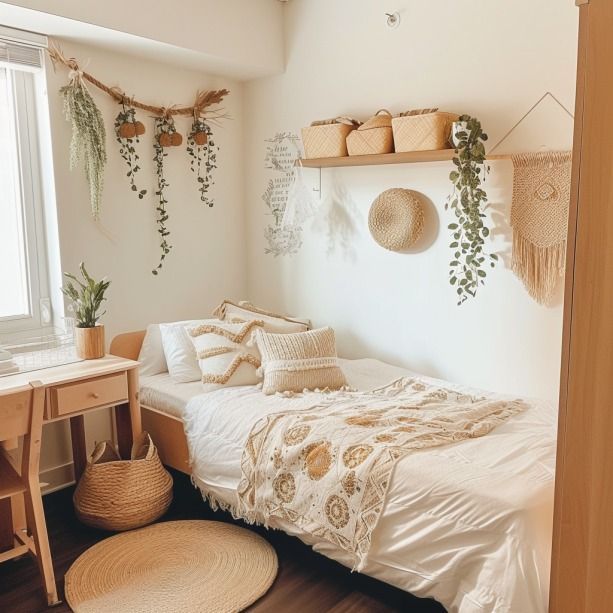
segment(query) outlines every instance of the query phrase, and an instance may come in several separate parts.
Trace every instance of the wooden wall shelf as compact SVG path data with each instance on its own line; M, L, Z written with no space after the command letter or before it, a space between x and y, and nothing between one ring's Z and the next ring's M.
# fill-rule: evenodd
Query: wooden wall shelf
M306 168L324 168L339 167L368 166L392 164L421 163L451 161L455 154L455 150L451 149L444 150L424 151L384 154L347 156L343 157L302 159L296 161L296 165L301 165ZM506 155L487 156L487 160L504 159L509 159Z

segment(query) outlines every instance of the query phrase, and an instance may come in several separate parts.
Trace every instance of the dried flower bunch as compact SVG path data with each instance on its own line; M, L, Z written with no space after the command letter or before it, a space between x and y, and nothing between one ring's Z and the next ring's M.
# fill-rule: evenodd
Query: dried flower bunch
M84 83L80 71L73 70L68 84L60 89L64 104L64 112L67 120L71 123L72 131L70 146L70 167L72 171L82 159L90 193L91 213L95 219L99 218L103 186L104 169L107 161L106 146L106 135L104 123L101 113Z
M120 146L120 154L122 158L126 163L128 167L127 177L129 178L131 190L137 193L140 200L148 193L146 189L139 190L136 184L136 174L140 169L139 161L140 159L134 144L139 144L139 137L145 133L145 127L143 123L136 120L135 111L134 107L128 106L122 102L122 109L116 117L115 122L115 129L116 139Z
M195 118L193 122L187 142L187 151L191 158L190 165L191 171L196 174L201 201L211 207L215 203L206 195L214 182L212 174L216 167L216 159L218 148L215 144L211 127L205 121L200 118Z

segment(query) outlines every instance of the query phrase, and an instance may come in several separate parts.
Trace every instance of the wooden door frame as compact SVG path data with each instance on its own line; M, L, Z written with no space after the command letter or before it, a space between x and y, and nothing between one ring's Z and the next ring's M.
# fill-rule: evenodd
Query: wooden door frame
M580 15L576 110L572 191L569 226L562 359L550 602L550 613L607 613L613 609L613 258L613 126L609 117L613 108L613 0L578 0Z

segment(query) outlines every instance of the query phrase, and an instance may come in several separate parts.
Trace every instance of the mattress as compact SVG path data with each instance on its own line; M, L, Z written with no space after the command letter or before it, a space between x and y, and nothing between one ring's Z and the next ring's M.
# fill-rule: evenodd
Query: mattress
M202 384L198 381L186 383L174 383L168 372L150 376L140 376L140 401L142 405L153 408L177 418L181 418L184 410L188 402L193 398L203 393L203 389Z
M529 400L529 408L483 437L411 453L397 464L363 572L422 597L433 597L454 613L545 613L547 609L552 526L556 436L556 410L549 404ZM160 375L143 379L143 403L183 417L193 462L192 476L202 491L229 505L234 505L241 474L240 464L244 446L253 425L264 416L290 404L298 408L314 398L265 396L253 386L222 389L206 394L198 393L199 384L174 385ZM414 373L372 359L343 361L341 365L351 386L364 390L373 389ZM269 525L293 534L321 553L351 568L355 560L333 544L298 531L294 526L272 517ZM422 376L425 381L473 394L485 393ZM486 393L488 397L501 399L500 395Z
M140 375L140 400L142 405L153 408L177 418L181 418L188 403L191 399L203 393L203 387L199 381L184 383L174 383L168 372L164 373L148 376ZM381 381L388 383L407 374L407 370L372 359L350 360L339 359L340 364L344 371L350 386L360 389L372 389L381 385Z

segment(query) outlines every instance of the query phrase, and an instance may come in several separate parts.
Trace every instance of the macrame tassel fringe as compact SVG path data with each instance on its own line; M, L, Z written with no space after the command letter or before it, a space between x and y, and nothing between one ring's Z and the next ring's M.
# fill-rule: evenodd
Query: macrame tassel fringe
M541 304L546 306L550 302L559 279L564 274L566 253L566 241L562 241L549 247L539 247L527 240L518 232L514 230L513 237L513 248L512 267L513 271L523 282L531 297Z

